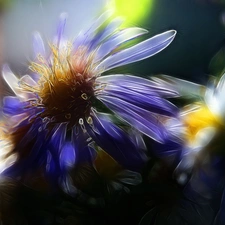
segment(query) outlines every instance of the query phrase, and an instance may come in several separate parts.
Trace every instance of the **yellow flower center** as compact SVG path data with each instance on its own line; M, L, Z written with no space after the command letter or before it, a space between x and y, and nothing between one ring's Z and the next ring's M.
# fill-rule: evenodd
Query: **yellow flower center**
M94 97L94 90L96 83L95 83L97 75L95 71L95 65L93 62L94 53L89 53L85 47L79 47L76 51L72 50L71 45L68 43L66 47L58 49L56 46L51 45L52 58L48 61L39 55L37 58L38 62L31 63L30 70L41 75L37 87L23 87L38 94L39 99L36 106L44 107L45 111L41 115L42 118L47 117L59 123L68 121L71 126L72 126L78 123L84 118L88 118L91 107L91 98Z
M201 104L199 104L197 109L189 112L185 114L183 114L183 121L186 128L186 132L187 138L189 144L193 143L195 141L196 135L201 129L208 127L214 127L219 129L223 126L222 121L222 119L218 116L212 113L209 108L205 105Z

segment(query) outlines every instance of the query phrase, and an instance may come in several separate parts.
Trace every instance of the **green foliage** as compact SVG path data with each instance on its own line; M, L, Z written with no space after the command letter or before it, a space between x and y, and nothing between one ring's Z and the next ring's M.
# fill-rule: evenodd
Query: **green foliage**
M208 69L209 69L210 74L217 76L221 76L225 71L225 48L221 48L215 55L210 62Z

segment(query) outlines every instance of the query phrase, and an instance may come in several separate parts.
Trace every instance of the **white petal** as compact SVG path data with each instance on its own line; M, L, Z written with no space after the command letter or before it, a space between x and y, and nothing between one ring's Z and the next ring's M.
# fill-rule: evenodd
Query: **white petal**
M11 141L5 140L0 140L0 174L6 169L10 166L15 162L17 157L16 154L11 154L11 155L7 157L7 156L11 151L13 147L13 145L9 142Z
M217 86L218 91L221 92L225 92L225 74L223 74L219 81L219 82Z
M33 87L37 86L36 80L35 82L29 75L24 75L19 81L20 84L21 82L30 86Z
M214 127L208 127L201 129L196 135L196 141L197 139L196 146L198 148L203 148L209 144L210 142L214 137L216 133L216 128Z
M24 75L21 79L17 78L7 65L4 65L3 67L2 74L4 79L9 86L16 95L17 96L22 99L24 100L28 100L31 99L36 98L36 97L35 93L28 91L24 91L20 86L21 82L25 82L23 83L33 87L37 86L37 83L28 75Z
M12 165L13 165L17 158L17 155L15 154L13 154L9 156L5 159L3 158L4 159L0 159L0 174L6 169Z
M210 109L213 113L222 117L225 119L225 82L225 75L224 73L222 77L221 77L219 82L216 88L214 87L213 87L206 93L205 100Z
M204 101L205 99L206 104L212 113L218 116L224 117L225 102L225 98L218 93L217 94L215 89L209 89L209 87L206 91Z
M16 95L21 98L24 98L24 94L19 87L19 80L10 69L7 64L3 66L2 74L4 79L9 86Z

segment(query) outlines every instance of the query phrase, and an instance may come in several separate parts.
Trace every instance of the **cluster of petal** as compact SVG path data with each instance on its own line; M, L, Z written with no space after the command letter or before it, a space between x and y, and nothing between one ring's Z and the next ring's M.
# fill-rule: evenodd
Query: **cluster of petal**
M178 172L187 172L197 165L202 165L208 162L211 154L219 151L224 147L220 145L223 143L222 139L224 135L225 127L225 103L224 99L225 85L224 87L225 79L225 74L220 79L218 83L216 78L215 82L207 87L198 84L183 80L167 76L157 77L153 78L157 85L169 89L167 90L176 92L178 97L192 98L193 102L189 105L182 108L177 119L170 119L166 122L167 126L171 131L171 137L170 139L181 146L176 149L177 154L181 154L179 158L177 169ZM169 152L173 151L174 149L169 148Z
M164 88L156 87L155 82L129 75L118 74L101 76L101 74L114 68L145 59L156 54L168 46L174 39L177 31L171 30L155 36L140 43L127 47L127 42L145 34L146 30L135 27L120 30L121 18L111 18L111 12L107 11L103 14L87 29L83 31L71 42L64 37L64 30L67 17L62 13L58 27L56 38L47 50L39 33L34 33L34 46L35 58L30 67L32 74L17 78L6 64L3 69L3 77L16 95L4 98L3 112L8 126L7 134L14 146L12 151L18 153L18 159L14 164L4 171L4 175L20 177L26 173L41 169L54 180L63 180L67 175L67 171L81 160L92 161L96 156L96 146L99 146L121 165L128 169L140 165L145 159L142 152L145 147L142 136L133 134L140 132L159 142L163 143L168 134L163 124L158 119L158 115L173 116L177 113L177 108L159 95L166 95L175 96L174 91L169 92ZM108 113L99 112L100 107L106 108Z

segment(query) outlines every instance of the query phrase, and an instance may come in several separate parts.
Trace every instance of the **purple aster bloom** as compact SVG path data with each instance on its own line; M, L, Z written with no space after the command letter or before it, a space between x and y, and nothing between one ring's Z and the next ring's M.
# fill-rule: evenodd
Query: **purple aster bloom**
M87 29L81 32L72 42L65 38L64 31L66 20L66 14L61 15L56 37L47 50L39 33L34 34L34 46L35 60L31 63L30 68L33 73L30 76L26 75L19 79L13 73L7 65L3 67L3 77L16 95L5 97L3 110L9 134L14 146L12 152L18 153L18 158L15 164L4 171L4 174L16 176L38 169L41 165L45 165L46 172L56 179L63 174L78 161L87 160L91 161L94 157L93 150L93 141L119 163L128 169L132 169L133 163L140 164L143 160L143 154L140 152L143 146L143 141L140 135L135 136L133 132L139 132L157 141L162 143L167 133L163 125L158 119L158 115L173 116L177 113L177 108L158 94L167 94L174 96L174 92L167 92L164 88L156 87L154 81L123 74L101 76L102 73L117 67L145 59L154 55L168 46L173 40L176 34L175 30L167 31L127 48L127 42L148 32L145 30L137 27L118 29L122 21L118 18L111 18L111 12L107 11L103 14Z

